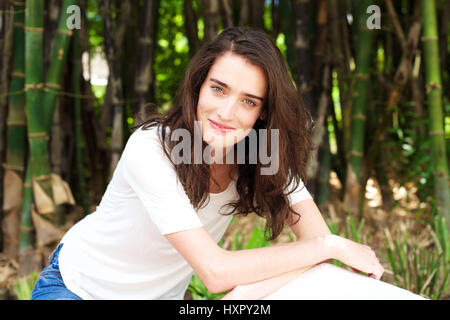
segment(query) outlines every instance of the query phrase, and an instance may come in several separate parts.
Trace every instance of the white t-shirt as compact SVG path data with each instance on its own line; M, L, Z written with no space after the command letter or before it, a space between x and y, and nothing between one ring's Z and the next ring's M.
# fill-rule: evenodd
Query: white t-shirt
M60 271L67 288L84 299L182 299L193 274L192 268L163 235L203 226L215 241L219 242L229 225L232 215L220 215L219 211L223 205L237 199L236 181L232 181L224 192L210 195L210 202L203 208L198 210L194 209L177 177L173 166L163 151L157 133L157 126L143 131L141 126L130 137L103 197L95 212L85 217L70 229L60 242L64 243L59 256ZM297 191L288 196L291 205L295 203L312 197L301 182ZM221 212L230 212L229 207L225 207Z

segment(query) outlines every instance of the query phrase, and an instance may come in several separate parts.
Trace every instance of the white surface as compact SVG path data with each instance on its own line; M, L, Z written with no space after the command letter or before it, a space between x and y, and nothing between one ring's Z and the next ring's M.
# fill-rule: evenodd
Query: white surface
M272 300L424 300L425 298L398 287L394 286L382 281L367 277L328 263L323 263L308 270L278 290L263 299Z

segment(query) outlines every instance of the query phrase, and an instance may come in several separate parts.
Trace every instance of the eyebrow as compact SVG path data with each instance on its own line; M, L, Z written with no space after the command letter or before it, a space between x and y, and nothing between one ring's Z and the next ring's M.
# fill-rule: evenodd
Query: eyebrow
M217 83L228 89L230 87L225 83L223 82L214 78L209 78L211 79L209 80ZM242 93L246 96L253 98L258 99L263 102L265 100L261 97L260 97L247 93Z

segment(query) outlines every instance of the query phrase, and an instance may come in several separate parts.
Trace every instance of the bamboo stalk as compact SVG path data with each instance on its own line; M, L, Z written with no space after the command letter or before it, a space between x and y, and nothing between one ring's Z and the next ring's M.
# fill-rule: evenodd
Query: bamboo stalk
M293 11L295 22L295 48L297 69L299 70L294 77L298 91L301 95L306 106L315 119L317 111L312 107L316 105L312 95L311 78L311 67L312 63L310 53L310 47L309 43L308 30L309 25L308 12L309 0L293 0Z
M15 2L14 7L13 57L13 70L11 79L9 109L7 121L7 131L6 169L12 172L5 175L4 184L4 197L3 202L4 216L2 221L3 237L3 249L9 258L16 259L19 252L19 234L21 198L23 190L23 181L26 144L26 127L25 106L24 81L24 47L25 43L24 32L24 26L25 8L23 2ZM14 193L8 191L14 189Z
M292 5L291 1L279 1L280 24L280 31L285 35L286 53L286 57L287 63L294 79L295 79L298 72L296 61L295 44L295 32L294 21L292 13Z
M359 27L356 48L356 64L355 83L352 110L350 156L347 170L345 201L353 213L359 213L359 201L361 190L361 176L363 160L366 113L367 96L369 87L369 72L373 45L374 31L367 29L365 9L374 2L369 0L365 0L359 3L360 12L358 13L359 19L358 23Z
M80 92L81 70L81 58L79 40L79 34L76 30L73 40L73 61L72 84L73 92L75 95L74 101L75 117L75 128L76 150L76 162L78 181L79 188L82 206L83 208L83 214L86 216L89 212L88 199L86 190L86 186L84 174L83 159L83 150L84 146L83 139L82 112L81 102L79 96Z
M187 36L189 47L189 55L191 59L198 50L200 46L200 41L198 37L197 17L194 10L192 6L192 1L184 0L183 3L183 10L185 17L186 36Z
M202 6L204 21L204 35L203 42L207 43L214 39L217 35L219 30L219 0L202 0Z
M250 25L254 28L262 30L264 30L264 22L263 17L264 13L265 1L255 0L251 0L250 5L251 9L250 16L251 21Z
M323 136L323 140L320 146L319 153L319 163L321 164L319 168L318 178L317 202L318 206L320 206L328 202L329 202L330 191L330 187L329 183L331 167L331 153L329 143L329 137L327 121L326 122L324 135Z
M103 17L104 28L105 50L110 72L110 76L112 95L112 101L111 101L113 112L113 117L111 141L111 158L109 174L109 179L111 179L120 157L123 145L123 127L122 123L123 119L123 102L122 81L120 76L119 63L117 56L117 49L115 44L113 23L111 13L111 0L102 0L101 5L101 9Z
M307 176L308 180L316 178L319 167L319 149L324 140L323 136L327 130L327 118L328 110L330 102L331 91L330 84L330 65L328 61L327 61L324 67L322 78L322 92L319 101L317 113L317 117L316 122L312 130L312 136L311 140L312 148L310 156L306 168Z
M437 201L437 208L442 211L442 216L447 220L447 230L450 231L450 197L448 167L443 121L442 84L441 80L439 50L435 0L422 0L422 8L424 23L423 35L422 39L424 48L426 85L427 102L429 110L430 120L429 134L431 138L435 194Z
M231 10L232 5L230 0L219 0L220 4L220 13L222 24L223 29L233 26L232 9Z
M49 134L50 130L57 98L61 87L61 78L67 57L67 49L73 32L67 28L67 24L66 22L70 15L67 12L67 8L72 5L78 5L79 1L77 0L64 0L62 7L56 35L54 42L52 56L46 82L45 86L44 103L44 113L43 117L45 122L45 129Z
M46 130L42 107L43 97L43 0L26 0L25 29L25 86L28 136L32 169L33 188L37 209L40 214L45 214L49 220L55 221L55 207L53 201L53 196L50 177L50 166L48 148L48 135Z
M5 129L7 125L6 121L8 110L8 94L10 83L10 70L12 54L13 30L13 16L12 3L2 2L0 4L0 50L1 54L0 65L0 165L5 158L7 152L6 135L7 133ZM4 220L7 213L2 204L5 201L4 194L7 190L3 188L4 184L2 180L6 179L6 172L2 166L0 166L0 221ZM4 239L2 229L0 228L0 248L4 247L6 244L2 243Z
M271 0L271 11L272 27L272 31L271 35L274 41L276 41L277 38L279 33L280 27L280 22L279 5L277 0Z
M154 59L154 44L156 41L155 37L156 35L155 28L157 24L155 20L157 16L156 14L159 1L153 0L144 1L144 7L142 12L140 28L139 50L134 87L135 87L135 97L136 101L134 107L133 114L137 114L143 108L147 101L147 97L149 96L149 91L153 91L154 81L153 63ZM152 108L151 112L157 112L156 108Z
M29 249L33 247L34 237L32 217L33 192L32 187L32 176L30 158L28 160L25 178L24 188L22 202L20 218L20 230L19 253L22 253Z

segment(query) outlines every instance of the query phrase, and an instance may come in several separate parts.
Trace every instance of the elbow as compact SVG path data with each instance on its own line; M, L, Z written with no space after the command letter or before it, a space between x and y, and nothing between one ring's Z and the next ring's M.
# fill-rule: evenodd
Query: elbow
M224 261L221 259L216 259L215 261L208 264L208 269L205 273L203 282L208 290L212 293L220 293L228 290L234 287L231 282L230 276L230 272L227 272Z
M226 289L224 289L224 287L219 284L214 282L210 282L210 283L206 285L207 289L212 293L217 294L215 293L220 293L226 291Z

